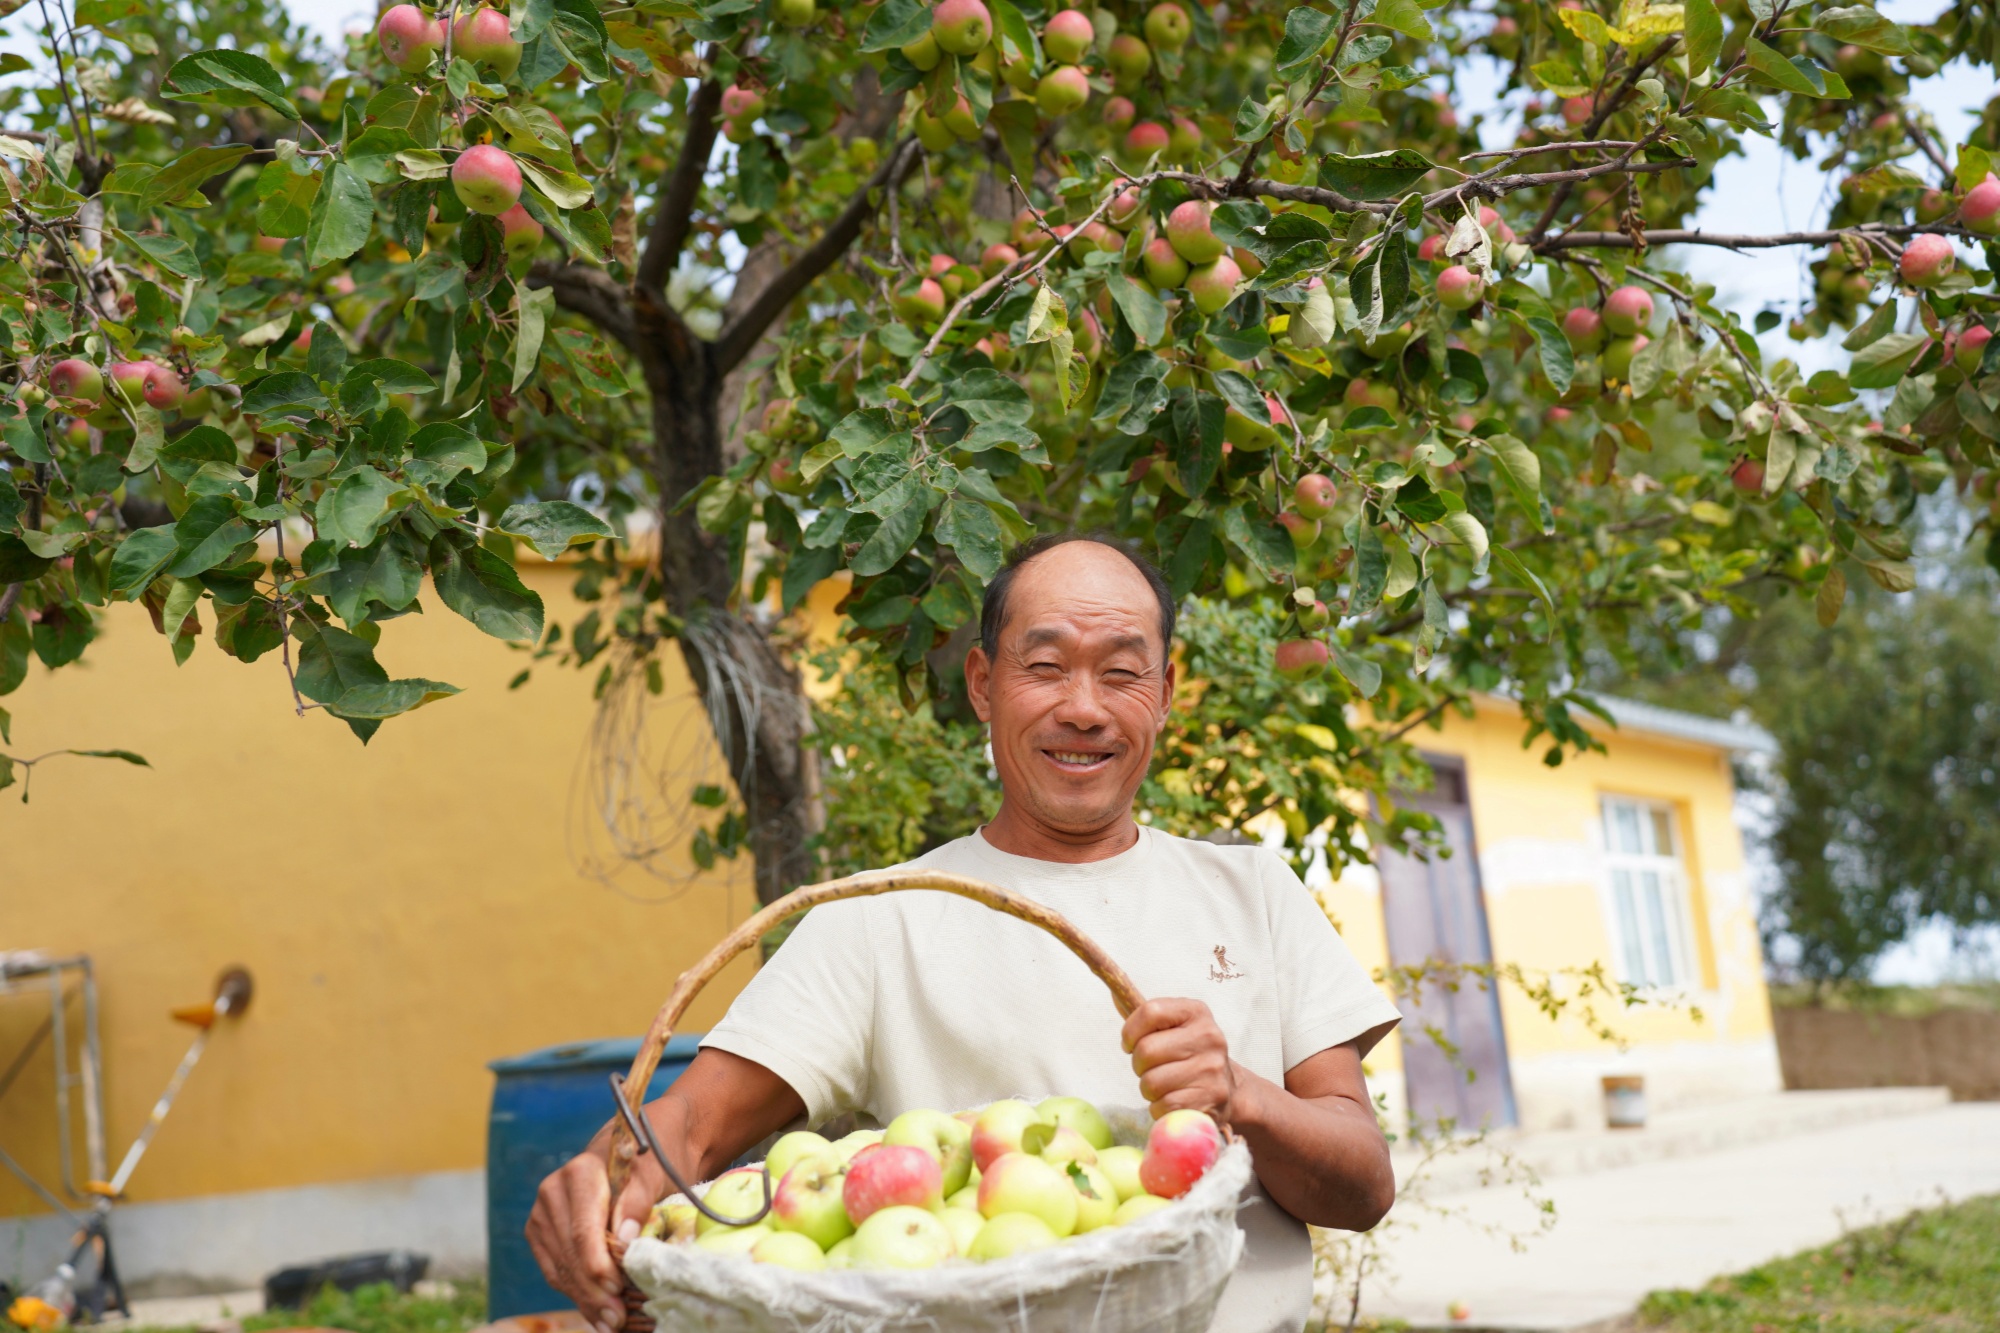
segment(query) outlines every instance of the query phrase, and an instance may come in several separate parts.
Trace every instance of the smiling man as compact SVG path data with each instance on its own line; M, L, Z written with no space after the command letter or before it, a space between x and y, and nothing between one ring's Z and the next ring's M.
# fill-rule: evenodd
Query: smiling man
M685 1074L647 1111L683 1173L707 1179L769 1132L856 1111L884 1122L910 1107L965 1108L1012 1096L1078 1095L1109 1106L1204 1110L1249 1142L1258 1182L1240 1218L1249 1243L1212 1326L1219 1333L1296 1333L1310 1313L1312 1258L1304 1223L1359 1230L1375 1225L1393 1201L1394 1178L1361 1072L1362 1056L1398 1020L1292 871L1269 851L1177 838L1137 824L1131 806L1174 698L1173 599L1158 571L1105 541L1051 537L1020 548L989 587L966 673L971 701L988 730L1004 799L993 822L913 863L993 882L1056 909L1117 958L1149 1000L1121 1026L1102 986L1063 946L1041 932L952 895L915 891L829 905L812 912L738 998ZM543 1184L527 1233L548 1278L606 1332L620 1323L619 1277L602 1241L612 1202L604 1166L608 1133ZM664 1174L645 1157L612 1225L629 1236L665 1185Z

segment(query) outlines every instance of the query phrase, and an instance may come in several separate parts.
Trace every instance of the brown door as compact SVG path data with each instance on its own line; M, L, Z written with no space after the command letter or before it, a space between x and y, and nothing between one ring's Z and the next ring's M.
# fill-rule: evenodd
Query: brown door
M1426 860L1386 849L1377 856L1390 958L1397 967L1416 967L1426 962L1486 964L1492 955L1462 760L1427 755L1436 776L1431 791L1401 797L1403 804L1421 809L1439 819L1451 856ZM1402 1045L1409 1104L1415 1121L1429 1123L1443 1116L1467 1130L1512 1126L1518 1122L1496 992L1482 978L1463 976L1454 988L1432 982L1402 999Z

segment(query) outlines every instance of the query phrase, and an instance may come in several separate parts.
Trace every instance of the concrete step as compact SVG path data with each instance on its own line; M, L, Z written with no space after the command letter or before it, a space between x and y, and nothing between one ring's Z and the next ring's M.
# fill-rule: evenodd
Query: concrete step
M1640 1163L1700 1154L1874 1120L1936 1110L1951 1101L1948 1089L1922 1087L1785 1092L1653 1114L1645 1128L1571 1130L1526 1134L1506 1129L1444 1146L1429 1155L1408 1149L1392 1153L1400 1190L1422 1172L1421 1190L1432 1196L1464 1192L1519 1178L1522 1167L1541 1179L1587 1174Z

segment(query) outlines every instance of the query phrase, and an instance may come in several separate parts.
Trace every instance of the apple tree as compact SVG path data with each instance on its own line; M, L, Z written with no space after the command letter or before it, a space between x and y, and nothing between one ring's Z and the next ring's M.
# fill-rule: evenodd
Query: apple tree
M1215 827L1271 810L1351 855L1364 824L1348 794L1407 778L1411 730L1477 691L1510 691L1551 762L1592 741L1576 720L1584 669L1775 583L1837 617L1849 578L1908 588L1911 497L1945 488L1992 498L2000 364L1988 340L2000 200L1993 112L1968 144L1944 142L1910 94L1953 58L1991 67L2000 38L1990 7L1959 2L1929 24L1897 24L1863 3L1346 0L1268 3L1118 0L1074 10L1035 0L513 0L508 9L397 4L335 54L315 49L265 0L226 7L41 0L6 20L41 43L0 97L9 246L0 261L0 694L85 656L102 607L141 601L178 662L204 638L271 680L270 706L329 713L361 737L456 688L377 659L396 618L426 605L573 664L645 661L672 642L691 666L736 783L721 842L749 849L766 900L810 876L817 787L800 687L779 616L837 575L850 644L910 707L950 714L977 595L1011 543L1042 530L1100 528L1139 543L1190 599L1191 701L1147 798L1180 828ZM1810 251L1817 280L1794 323L1801 337L1842 331L1848 367L1807 376L1754 341L1780 314L1730 309L1675 261L1684 245ZM1843 180L1825 230L1725 236L1689 227L1722 162L1759 134ZM574 548L587 617L558 628L511 563L522 543L549 557ZM1471 60L1498 60L1521 126L1491 150L1455 90Z

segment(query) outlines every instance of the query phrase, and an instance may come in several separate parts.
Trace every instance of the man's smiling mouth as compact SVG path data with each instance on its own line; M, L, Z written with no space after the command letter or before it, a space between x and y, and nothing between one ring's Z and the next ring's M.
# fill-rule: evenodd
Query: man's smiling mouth
M1108 764L1113 757L1111 752L1045 749L1041 752L1048 757L1061 769L1071 772L1088 772Z

